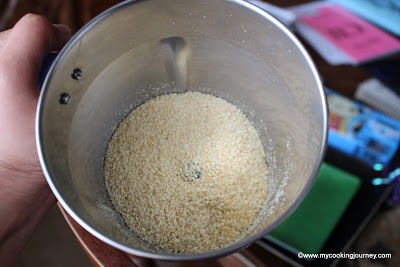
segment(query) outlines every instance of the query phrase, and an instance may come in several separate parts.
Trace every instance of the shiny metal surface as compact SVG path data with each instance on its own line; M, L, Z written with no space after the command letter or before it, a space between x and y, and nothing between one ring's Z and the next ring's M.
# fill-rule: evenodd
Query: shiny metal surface
M125 2L101 14L76 34L59 55L48 75L43 87L38 108L36 129L38 149L42 166L49 184L59 201L72 217L87 230L100 239L122 250L139 256L171 260L191 260L226 255L247 246L274 228L296 208L313 183L324 153L327 133L327 111L325 97L316 71L308 55L291 33L269 15L249 3L239 0L145 0ZM187 90L207 92L226 99L238 105L253 122L263 141L270 170L269 195L259 222L240 240L231 245L215 251L197 254L173 254L163 251L140 239L126 227L121 217L113 208L107 195L103 174L103 162L107 143L115 128L131 109L158 95ZM68 104L60 104L61 94L69 94ZM81 71L79 79L74 79L70 76L77 68Z

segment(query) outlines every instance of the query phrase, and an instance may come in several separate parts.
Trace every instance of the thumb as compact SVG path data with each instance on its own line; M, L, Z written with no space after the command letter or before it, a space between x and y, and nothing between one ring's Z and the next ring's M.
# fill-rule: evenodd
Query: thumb
M7 39L1 52L3 61L7 67L6 71L9 77L14 77L22 82L27 82L25 89L27 85L36 85L37 77L39 71L44 57L46 54L52 51L61 49L63 45L67 42L71 35L69 28L63 25L53 25L45 18L37 15L29 14L23 17L14 27L9 34Z

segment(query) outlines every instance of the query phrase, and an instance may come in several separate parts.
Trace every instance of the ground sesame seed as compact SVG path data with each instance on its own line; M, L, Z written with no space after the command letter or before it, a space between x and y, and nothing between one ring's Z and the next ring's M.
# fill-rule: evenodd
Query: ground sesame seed
M157 97L146 102L135 109L123 120L116 130L108 145L104 169L107 189L113 205L121 214L129 228L145 240L158 247L167 251L177 253L197 253L218 249L234 242L247 231L257 218L267 196L267 167L264 150L257 132L252 124L236 106L221 98L198 92L188 92L181 94L170 94Z

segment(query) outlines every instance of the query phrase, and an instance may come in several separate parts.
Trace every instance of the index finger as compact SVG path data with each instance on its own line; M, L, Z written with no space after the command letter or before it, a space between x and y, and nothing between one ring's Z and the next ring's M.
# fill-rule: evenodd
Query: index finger
M43 59L46 54L54 50L60 49L70 37L70 32L66 26L52 25L46 18L36 15L28 14L21 19L8 34L7 40L1 50L2 62L7 65L7 69L13 71L12 75L16 75L19 71L18 76L22 77L29 82L36 82L38 73Z

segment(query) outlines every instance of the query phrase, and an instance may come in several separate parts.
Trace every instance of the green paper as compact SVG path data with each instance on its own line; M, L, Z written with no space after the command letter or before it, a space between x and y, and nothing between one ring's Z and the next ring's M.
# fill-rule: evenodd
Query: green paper
M359 178L344 171L325 163L323 163L314 185L304 200L291 216L275 229L270 235L272 237L303 253L318 253L333 230L348 205L355 194L361 183Z

